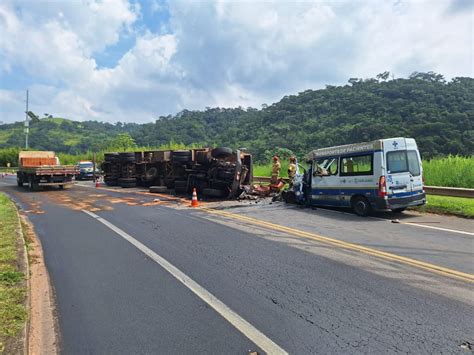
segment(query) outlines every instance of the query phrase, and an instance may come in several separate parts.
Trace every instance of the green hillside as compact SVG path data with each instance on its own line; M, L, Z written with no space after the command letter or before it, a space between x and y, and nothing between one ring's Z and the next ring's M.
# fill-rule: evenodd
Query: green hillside
M31 127L31 146L37 149L50 149L70 153L75 153L104 148L108 140L120 133L127 132L132 136L138 145L156 147L171 141L188 144L224 145L236 148L244 147L254 154L258 161L264 161L278 149L288 149L300 155L314 148L371 140L386 137L398 136L415 137L425 158L442 155L473 155L474 149L474 78L455 78L447 83L441 74L431 73L413 73L408 79L387 80L387 73L378 75L376 79L350 79L346 86L329 86L320 90L307 90L296 95L286 96L278 102L260 109L250 108L210 108L204 111L185 111L173 116L159 117L155 123L139 124L112 124L93 121L76 122L63 119L43 120ZM22 122L0 126L0 147L22 146L24 141Z

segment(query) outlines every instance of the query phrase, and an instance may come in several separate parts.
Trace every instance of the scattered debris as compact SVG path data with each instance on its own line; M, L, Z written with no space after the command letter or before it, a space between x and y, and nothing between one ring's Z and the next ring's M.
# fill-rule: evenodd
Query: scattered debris
M472 350L472 345L469 341L465 341L461 343L460 346L462 349L471 350Z

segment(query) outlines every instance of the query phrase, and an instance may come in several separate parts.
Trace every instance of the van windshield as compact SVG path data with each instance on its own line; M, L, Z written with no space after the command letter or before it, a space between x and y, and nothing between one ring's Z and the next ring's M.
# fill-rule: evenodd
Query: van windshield
M91 168L93 167L93 163L80 163L78 164L80 168Z
M394 174L395 173L410 172L414 176L420 175L420 166L417 153L416 151L406 151L405 150L401 151L387 152L387 167L388 173Z

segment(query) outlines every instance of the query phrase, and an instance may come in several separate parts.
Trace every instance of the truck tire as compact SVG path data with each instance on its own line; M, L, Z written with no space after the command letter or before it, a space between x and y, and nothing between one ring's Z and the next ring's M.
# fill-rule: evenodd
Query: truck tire
M106 178L108 179L104 179L105 184L109 186L117 186L118 182L118 179L116 178Z
M136 153L130 152L126 152L124 153L119 153L120 162L123 163L133 163L136 161L135 154Z
M119 153L105 153L104 156L104 161L107 162L116 162L119 157Z
M206 188L202 191L203 195L211 197L225 197L226 195L227 194L223 191L218 189Z
M174 182L174 188L176 193L186 193L187 189L187 181L178 180Z
M196 162L199 164L204 165L208 165L210 161L208 154L208 152L203 151L200 151L196 152Z
M150 181L154 180L157 176L158 175L158 171L156 167L150 167L146 172L144 176L144 178L146 181Z
M219 170L217 173L217 175L218 179L227 180L231 180L233 179L235 174L234 171L228 170Z
M177 162L181 163L184 162L188 162L192 160L192 155L191 151L185 150L180 150L176 151L173 151L172 153L172 157L171 157L173 162Z
M361 196L356 196L352 201L352 208L355 213L359 216L364 217L368 216L371 210L371 207L369 202L365 197Z
M169 188L168 190L167 186L150 186L149 188L149 192L154 193L165 193L169 192Z
M38 186L38 183L34 181L34 178L30 176L29 179L28 184L28 188L29 186L30 191L34 191L37 190Z
M21 177L17 176L17 186L19 187L23 187L23 179Z
M172 158L173 163L177 163L179 164L186 163L190 161L191 161L191 157L183 156L176 156Z
M211 152L212 157L218 159L222 159L232 155L232 149L227 147L216 147L218 148L214 148Z
M177 150L172 152L172 156L191 156L192 154L190 150Z
M137 186L137 182L136 178L120 178L116 181L118 181L118 185L122 187L123 188L128 188L135 187Z

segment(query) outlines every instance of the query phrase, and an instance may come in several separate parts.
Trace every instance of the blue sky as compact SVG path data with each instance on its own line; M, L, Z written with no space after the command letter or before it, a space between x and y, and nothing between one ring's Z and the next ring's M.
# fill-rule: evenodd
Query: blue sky
M397 77L406 77L414 71L436 71L449 79L456 76L473 76L473 2L464 0L444 1L317 1L208 1L120 0L2 0L0 7L0 121L11 122L23 119L25 89L30 90L30 109L39 114L48 113L77 120L150 122L162 115L174 114L184 109L204 109L208 107L258 107L278 101L281 97L310 89L324 88L326 84L343 85L351 77L368 78L387 70Z

